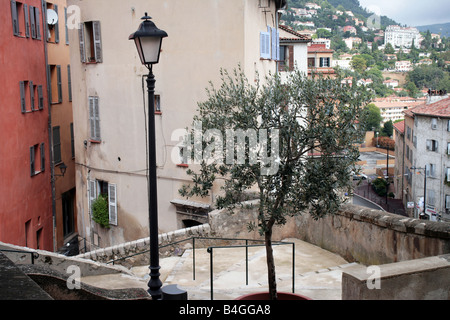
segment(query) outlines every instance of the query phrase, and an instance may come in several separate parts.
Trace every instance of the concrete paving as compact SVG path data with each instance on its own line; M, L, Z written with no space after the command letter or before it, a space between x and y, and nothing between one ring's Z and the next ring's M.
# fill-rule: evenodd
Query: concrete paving
M213 300L231 300L248 293L267 291L267 272L264 247L251 247L248 251L248 284L246 284L246 275L245 248L214 248L213 253ZM286 239L285 242L293 242L295 246L295 292L317 300L340 300L342 272L347 268L354 267L357 263L349 263L337 255L306 242L295 239ZM189 300L211 300L210 261L210 255L205 248L195 250L195 280L193 270L193 250L188 249L179 257L160 258L160 276L163 286L174 284L187 291ZM147 289L149 266L132 267L133 276L123 274L103 276L96 276L85 277L80 280L87 284L107 289L140 288ZM274 246L278 291L292 292L292 244Z

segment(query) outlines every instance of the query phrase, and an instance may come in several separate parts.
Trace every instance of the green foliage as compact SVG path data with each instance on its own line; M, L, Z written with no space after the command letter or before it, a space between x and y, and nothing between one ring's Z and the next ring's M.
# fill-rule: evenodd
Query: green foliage
M393 123L390 119L389 121L385 122L382 129L381 134L381 135L385 136L390 137L393 135Z
M361 119L361 127L366 131L379 130L382 119L380 110L375 104L371 103L364 107L363 112Z
M179 190L181 195L188 197L195 196L207 196L217 178L224 181L221 195L216 196L218 207L231 209L241 205L244 193L254 187L258 190L258 226L254 225L266 239L266 247L271 247L272 226L286 224L286 217L298 214L307 209L312 216L316 219L335 212L344 200L343 192L351 192L352 188L350 173L355 170L355 164L359 156L359 150L353 143L361 139L363 133L357 124L360 119L361 111L360 106L367 104L369 97L368 92L359 88L342 86L341 79L326 79L318 76L315 80L307 79L299 69L291 72L286 80L282 81L278 75L269 75L263 80L249 81L239 67L231 73L221 70L222 83L218 89L212 85L207 91L207 99L199 104L198 114L194 118L195 123L201 121L203 131L212 130L219 131L224 138L230 130L252 130L269 133L278 132L278 139L270 138L266 147L273 159L277 169L268 174L264 172L265 166L260 154L257 162L248 161L251 148L250 144L243 148L234 143L233 160L240 154L244 153L246 161L242 163L226 160L226 149L223 153L223 158L217 158L213 161L202 160L198 170L189 170L193 183L184 186ZM275 280L273 258L268 253L267 258L269 274L269 292L273 292Z
M380 196L385 196L387 191L387 183L385 179L381 178L378 178L372 181L372 187L376 194Z
M92 206L92 217L94 221L102 226L102 227L109 228L109 214L108 201L107 196L103 195L99 195L98 198L93 201Z

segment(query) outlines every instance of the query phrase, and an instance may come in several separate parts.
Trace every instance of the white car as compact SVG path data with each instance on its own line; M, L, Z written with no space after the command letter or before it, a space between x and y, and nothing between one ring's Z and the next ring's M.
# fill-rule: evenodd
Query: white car
M353 174L353 180L366 180L368 178L367 175L363 174L364 173L361 173L357 174Z

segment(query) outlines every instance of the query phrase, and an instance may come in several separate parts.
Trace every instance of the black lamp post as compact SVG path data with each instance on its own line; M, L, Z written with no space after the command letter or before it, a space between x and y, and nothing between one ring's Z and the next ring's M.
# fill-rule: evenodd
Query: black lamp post
M160 277L158 231L157 183L156 168L156 141L155 128L154 105L154 100L155 78L152 71L153 64L159 63L160 51L163 37L167 37L167 33L157 28L149 16L145 13L138 30L129 36L129 40L134 40L142 63L150 70L147 79L148 99L149 105L148 112L149 140L148 138L149 156L149 218L150 240L150 279L148 283L148 291L154 300L161 299L162 293L161 289L162 283Z

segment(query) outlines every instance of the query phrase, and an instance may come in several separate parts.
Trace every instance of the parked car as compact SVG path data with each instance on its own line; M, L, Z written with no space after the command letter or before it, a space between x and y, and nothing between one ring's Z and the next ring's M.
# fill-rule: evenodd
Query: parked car
M357 173L359 174L353 174L353 180L366 180L368 178L367 175L366 175L362 173Z

